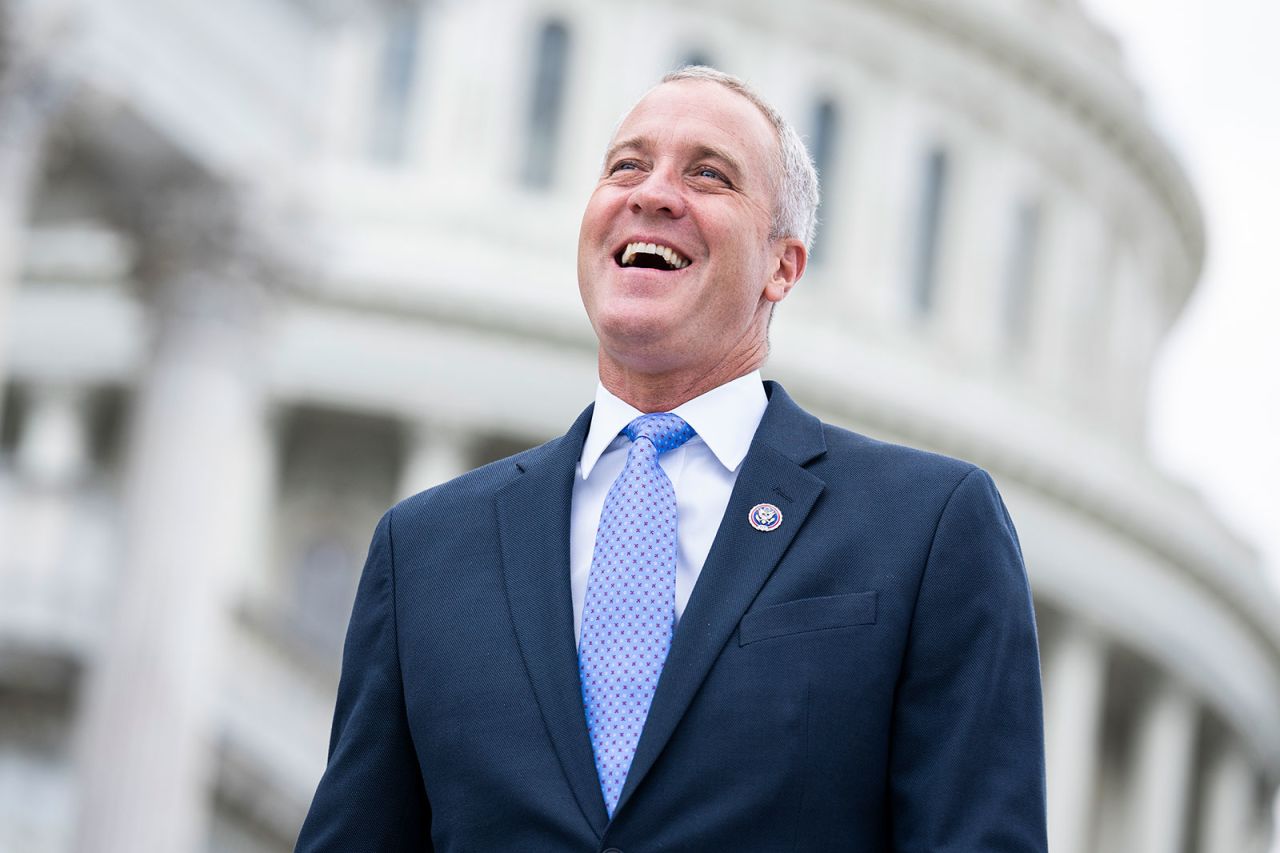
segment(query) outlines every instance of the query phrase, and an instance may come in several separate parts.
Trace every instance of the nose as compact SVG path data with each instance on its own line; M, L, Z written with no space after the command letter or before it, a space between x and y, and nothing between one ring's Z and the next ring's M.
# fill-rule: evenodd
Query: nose
M664 216L672 218L682 217L685 213L684 187L677 170L671 166L657 166L633 189L629 201L630 208L635 213Z

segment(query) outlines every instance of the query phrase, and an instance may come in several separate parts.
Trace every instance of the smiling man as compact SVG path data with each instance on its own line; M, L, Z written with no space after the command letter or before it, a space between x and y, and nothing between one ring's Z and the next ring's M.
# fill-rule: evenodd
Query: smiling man
M563 437L410 498L387 512L374 535L349 629L328 764L297 846L299 851L814 851L1045 851L1040 685L1031 599L1013 526L988 475L970 464L880 442L821 423L761 376L770 315L803 274L818 201L814 168L794 129L740 80L696 66L673 73L641 99L618 127L582 221L578 262L579 291L599 340L597 398Z
M818 194L803 145L791 133L782 138L769 119L747 96L716 81L692 76L669 80L642 99L621 124L606 155L603 174L585 212L579 240L579 284L583 301L600 341L599 373L604 387L642 411L665 411L755 370L766 359L768 315L802 275ZM788 165L806 179L788 190L803 197L794 222L777 222L778 199L787 156L796 162Z

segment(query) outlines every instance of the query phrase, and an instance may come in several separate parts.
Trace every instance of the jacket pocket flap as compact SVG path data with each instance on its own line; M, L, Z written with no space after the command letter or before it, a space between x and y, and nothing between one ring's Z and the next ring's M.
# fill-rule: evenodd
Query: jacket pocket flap
M803 599L770 606L745 614L740 623L739 634L740 646L765 639L797 633L875 623L877 616L877 593L873 590L859 593Z

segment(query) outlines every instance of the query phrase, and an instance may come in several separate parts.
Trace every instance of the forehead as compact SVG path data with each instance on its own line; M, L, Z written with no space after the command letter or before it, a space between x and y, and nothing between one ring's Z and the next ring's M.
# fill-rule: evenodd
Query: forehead
M649 91L625 117L615 133L610 147L629 142L646 147L671 146L690 150L709 149L734 157L746 168L767 170L778 144L776 131L761 111L744 96L714 81L686 79L663 83Z

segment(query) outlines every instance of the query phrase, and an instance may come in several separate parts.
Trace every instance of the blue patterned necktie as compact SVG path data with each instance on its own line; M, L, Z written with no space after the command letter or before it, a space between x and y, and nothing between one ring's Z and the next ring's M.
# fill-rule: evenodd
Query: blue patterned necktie
M579 658L584 705L599 779L609 815L613 815L635 751L671 641L674 626L677 508L673 486L659 464L659 454L681 446L695 434L692 428L675 414L660 413L640 416L621 431L633 441L623 469L606 496L596 536L583 611Z

